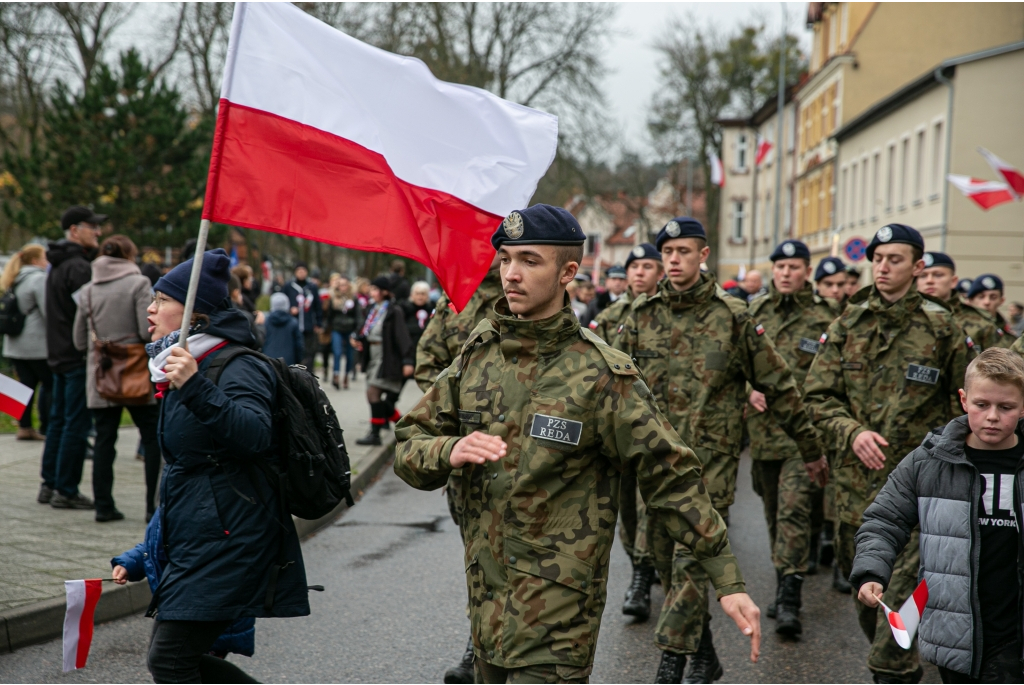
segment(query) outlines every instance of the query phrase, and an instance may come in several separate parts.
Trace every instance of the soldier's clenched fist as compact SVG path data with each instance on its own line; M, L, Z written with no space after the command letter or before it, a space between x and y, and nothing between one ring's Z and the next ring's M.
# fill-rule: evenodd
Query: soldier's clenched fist
M449 459L452 468L461 468L467 464L482 464L488 461L495 461L506 455L507 447L500 437L478 432L473 432L457 441L452 449Z

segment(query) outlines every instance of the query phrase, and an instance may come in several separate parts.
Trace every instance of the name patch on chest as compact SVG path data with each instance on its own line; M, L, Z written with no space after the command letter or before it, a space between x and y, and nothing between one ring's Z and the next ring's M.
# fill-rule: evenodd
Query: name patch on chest
M801 351L812 354L817 354L820 348L821 344L820 342L807 338L800 338L798 349Z
M482 412L474 411L458 410L458 417L460 422L470 424L482 424Z
M535 413L529 433L531 437L553 441L568 445L578 446L580 441L583 426L582 422Z
M634 358L656 358L660 357L659 351L651 350L634 350Z
M908 380L934 385L938 381L940 372L938 369L921 365L913 364L909 364L907 370L905 378Z
M863 370L863 364L859 362L841 362L841 368L845 370Z

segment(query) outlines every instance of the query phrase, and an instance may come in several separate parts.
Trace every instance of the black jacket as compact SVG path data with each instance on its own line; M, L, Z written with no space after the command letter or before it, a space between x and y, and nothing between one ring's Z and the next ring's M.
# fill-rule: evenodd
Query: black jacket
M381 369L377 377L384 379L400 382L404 380L403 365L415 365L415 354L416 348L411 339L405 319L404 309L392 300L384 319L382 335L382 346L383 356Z
M415 350L424 331L427 322L435 306L428 301L425 305L419 306L409 300L399 302L404 313L406 324L413 347Z
M46 285L46 332L49 367L56 373L65 373L86 365L85 351L76 349L73 340L73 328L78 306L71 296L92 279L91 262L95 252L87 253L81 245L65 240L61 240L50 244L47 256L51 266Z

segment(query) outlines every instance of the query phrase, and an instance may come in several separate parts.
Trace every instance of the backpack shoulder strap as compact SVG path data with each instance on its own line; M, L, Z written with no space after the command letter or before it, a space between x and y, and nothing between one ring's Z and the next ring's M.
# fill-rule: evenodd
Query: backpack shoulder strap
M248 355L261 357L264 356L253 350L240 345L236 345L232 344L218 351L203 374L217 386L220 377L225 367L235 358L242 355Z

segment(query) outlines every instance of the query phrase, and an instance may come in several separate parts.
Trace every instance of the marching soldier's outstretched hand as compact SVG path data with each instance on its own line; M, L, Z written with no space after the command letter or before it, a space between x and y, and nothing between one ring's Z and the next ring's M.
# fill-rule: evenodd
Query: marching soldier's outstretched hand
M736 624L744 635L749 636L751 640L751 650L750 657L752 662L756 663L759 656L761 636L760 619L760 610L747 593L735 593L722 596L720 602L722 608L725 612Z

